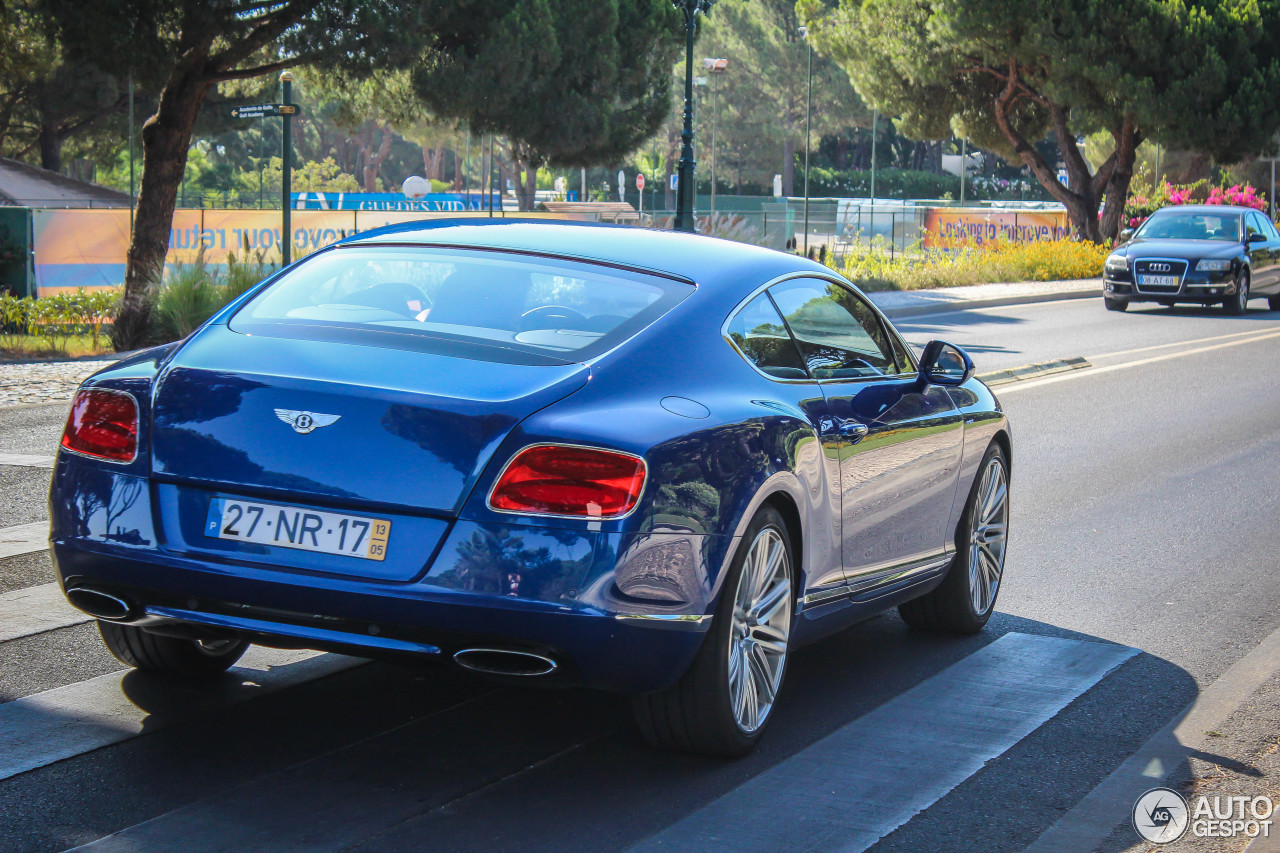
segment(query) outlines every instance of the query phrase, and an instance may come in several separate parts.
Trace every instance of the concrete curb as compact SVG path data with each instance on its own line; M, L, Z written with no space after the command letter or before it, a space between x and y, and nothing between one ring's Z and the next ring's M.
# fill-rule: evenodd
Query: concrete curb
M903 306L895 308L881 309L885 316L892 319L955 312L967 310L1072 299L1101 297L1101 288L1086 290L1070 290L1034 293L1017 296L967 300L941 301L920 305ZM876 294L868 294L874 304Z

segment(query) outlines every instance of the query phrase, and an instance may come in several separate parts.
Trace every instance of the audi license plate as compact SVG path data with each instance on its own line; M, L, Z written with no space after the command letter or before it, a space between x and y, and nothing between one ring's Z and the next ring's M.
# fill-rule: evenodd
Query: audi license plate
M1179 277L1175 275L1139 275L1139 284L1153 286L1178 286L1179 282Z
M385 559L391 524L389 520L349 515L291 506L215 497L210 503L204 533L209 537L381 561Z

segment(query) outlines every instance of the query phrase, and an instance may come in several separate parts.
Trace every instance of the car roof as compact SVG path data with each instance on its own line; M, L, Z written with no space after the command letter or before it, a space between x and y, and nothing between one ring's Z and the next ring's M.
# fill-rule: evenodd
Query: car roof
M803 257L745 243L694 234L637 227L568 220L481 218L449 218L411 222L367 231L341 241L341 245L406 244L484 248L579 259L653 272L702 285L742 283L745 276L757 284L791 271L832 272L829 268Z
M1204 213L1242 213L1251 211L1260 212L1253 208L1244 206L1224 205L1196 204L1192 205L1168 205L1154 212L1161 213L1168 211L1174 211Z

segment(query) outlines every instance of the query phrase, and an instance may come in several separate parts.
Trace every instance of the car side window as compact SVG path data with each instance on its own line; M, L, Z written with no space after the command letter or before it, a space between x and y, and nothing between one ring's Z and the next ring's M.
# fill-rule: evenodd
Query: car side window
M763 372L771 376L786 379L808 379L809 375L805 369L798 350L777 310L767 294L762 293L737 312L728 324L728 334L743 356Z
M1263 216L1262 220L1264 227L1264 231L1270 240L1275 240L1280 241L1280 232L1277 231L1276 227L1267 216Z
M1258 214L1254 213L1249 213L1246 217L1246 237L1256 234L1269 238Z
M770 292L799 347L809 371L818 379L856 378L894 375L899 372L892 345L875 312L853 292L833 282L811 279L795 279L775 285Z

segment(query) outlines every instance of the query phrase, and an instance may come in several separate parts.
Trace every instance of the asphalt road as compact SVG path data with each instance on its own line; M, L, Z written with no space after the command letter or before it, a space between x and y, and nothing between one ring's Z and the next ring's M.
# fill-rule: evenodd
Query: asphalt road
M824 850L853 845L853 823L870 828L874 851L1021 851L1061 824L1101 823L1097 844L1047 835L1047 848L1065 851L1147 849L1127 824L1132 798L1100 808L1087 796L1190 704L1216 697L1220 717L1146 777L1206 792L1280 795L1280 684L1274 634L1280 627L1280 382L1280 314L1259 310L1235 319L1209 311L1139 309L1116 315L1090 299L916 317L897 324L916 345L936 336L967 347L982 371L1084 355L1095 367L997 388L1014 426L1012 539L997 615L978 637L955 639L911 631L892 613L797 652L771 732L752 757L728 763L654 752L641 741L617 696L501 687L451 671L374 664L325 669L327 658L240 671L210 689L168 691L136 675L123 678L87 623L0 642L0 769L5 765L5 724L33 725L33 768L0 780L0 851L58 850L95 841L105 850L474 850L763 849L757 826L794 838L787 848ZM966 667L1006 649L1041 649L1043 636L1076 645L1048 645L1042 671L1026 659L1027 706L1046 701L1043 718L999 743L998 719L980 704L957 712L938 699ZM0 410L0 454L52 453L65 411L52 407ZM42 519L47 470L0 465L0 529ZM0 594L49 582L39 554L0 558ZM1073 672L1074 649L1098 650L1102 643L1124 647L1114 667L1088 676ZM953 779L922 800L922 785L877 789L854 783L874 765L889 779ZM1185 839L1168 850L1242 850L1246 842ZM102 715L123 693L136 725ZM1031 690L1044 684L1066 690L1058 705ZM692 833L709 822L724 842L711 845ZM816 768L848 782L818 791ZM882 816L909 805L901 826ZM85 747L67 746L89 721ZM289 676L315 664L314 678Z

